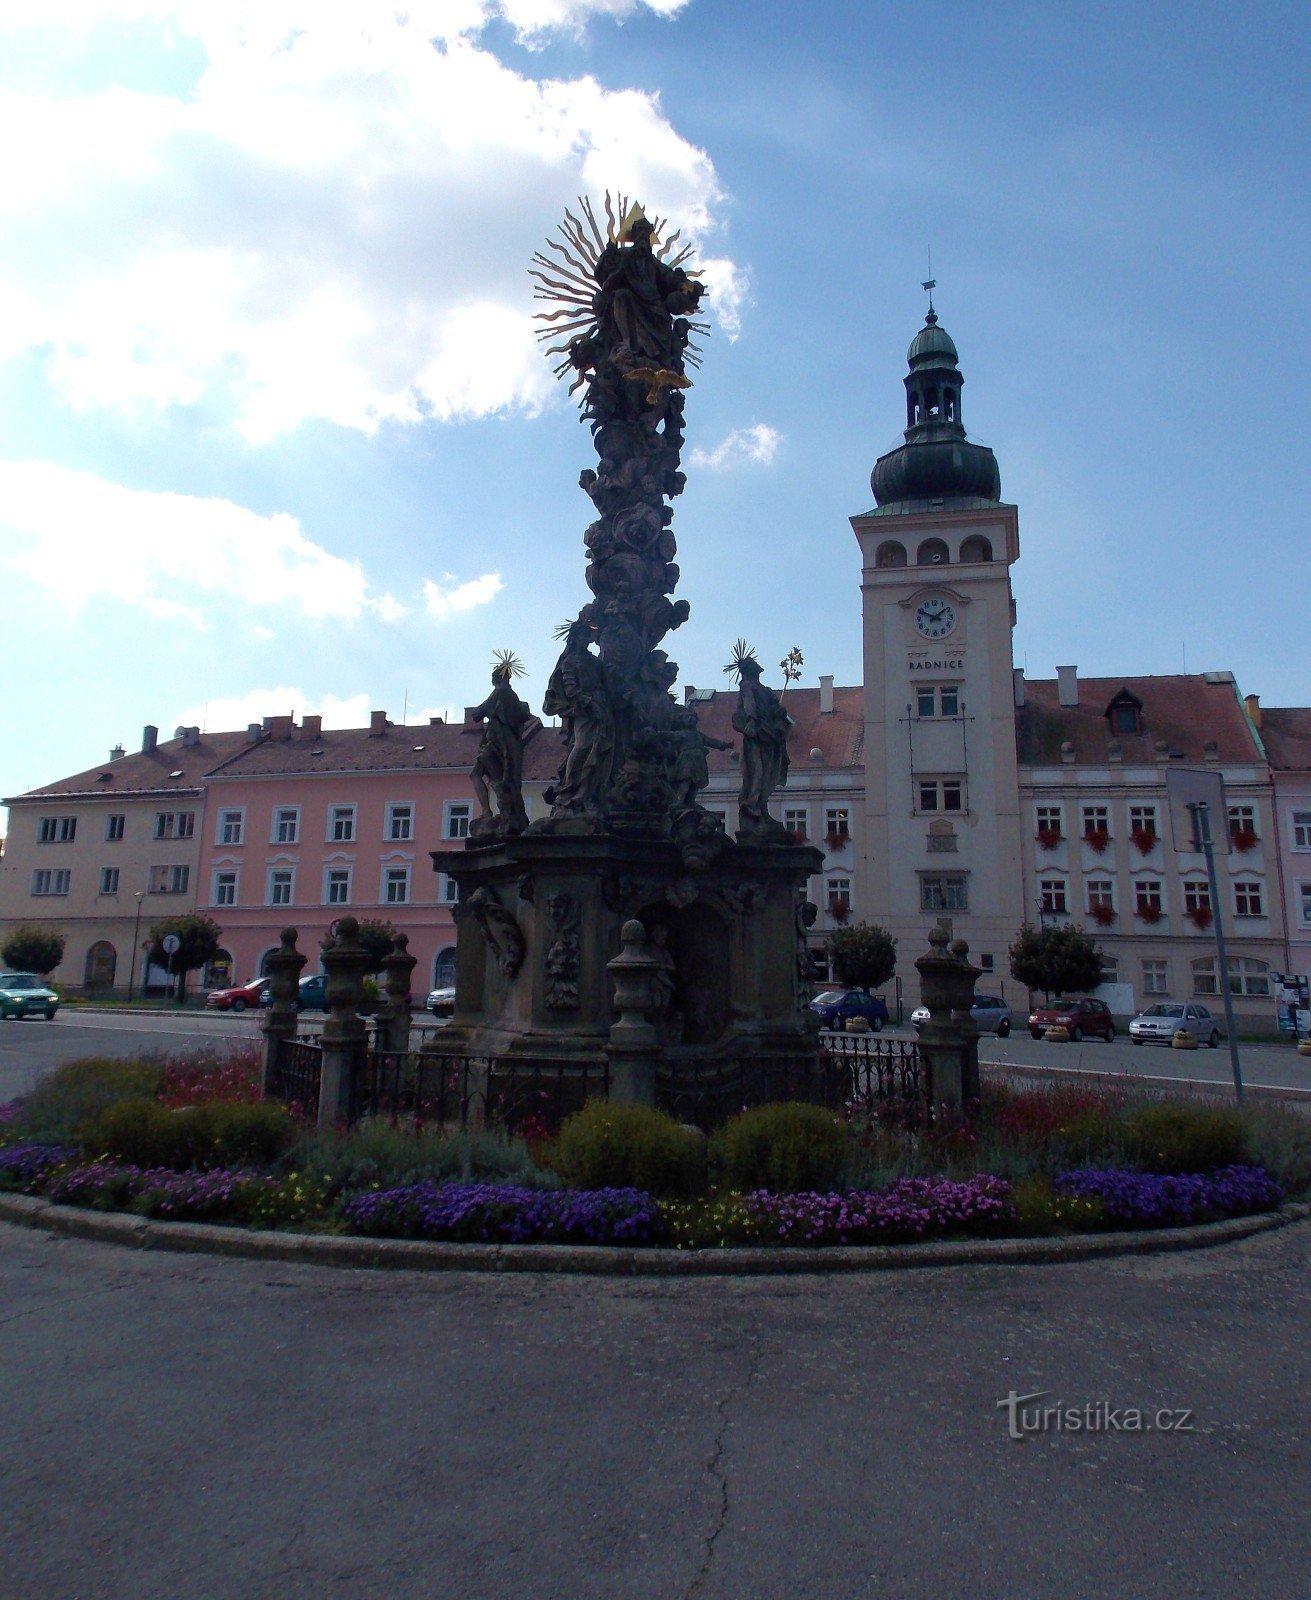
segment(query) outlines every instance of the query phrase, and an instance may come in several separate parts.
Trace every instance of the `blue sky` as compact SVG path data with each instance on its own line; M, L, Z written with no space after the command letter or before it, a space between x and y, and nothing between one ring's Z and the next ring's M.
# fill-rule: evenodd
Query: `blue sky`
M681 0L414 0L403 14L374 0L64 0L52 8L0 0L0 547L8 690L0 723L0 795L90 766L147 724L225 727L288 709L359 724L374 706L415 718L482 699L493 648L513 647L530 669L522 690L536 706L556 651L551 630L582 605L589 437L531 337L528 261L579 194L623 189L687 226L706 265L716 323L688 401L688 487L674 518L689 622L670 642L685 683L720 686L733 639L745 635L767 663L800 645L805 677L859 682L859 569L848 517L869 508L872 462L900 438L905 348L922 319L929 247L941 320L960 348L965 426L998 453L1004 496L1020 505L1016 659L1038 677L1069 661L1093 677L1226 668L1268 704L1307 703L1308 241L1305 87L1311 60L1303 6L991 5Z

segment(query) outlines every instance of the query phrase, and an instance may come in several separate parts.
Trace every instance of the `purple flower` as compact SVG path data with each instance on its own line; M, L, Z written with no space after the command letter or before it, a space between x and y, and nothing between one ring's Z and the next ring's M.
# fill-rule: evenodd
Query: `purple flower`
M1284 1199L1281 1188L1262 1168L1235 1165L1208 1173L1161 1175L1111 1170L1084 1169L1058 1174L1053 1186L1058 1193L1102 1202L1107 1222L1122 1226L1177 1226L1277 1209Z

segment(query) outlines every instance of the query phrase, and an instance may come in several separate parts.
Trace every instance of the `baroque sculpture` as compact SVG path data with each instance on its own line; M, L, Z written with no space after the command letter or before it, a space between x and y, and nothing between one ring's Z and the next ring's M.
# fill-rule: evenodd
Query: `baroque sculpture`
M530 709L510 685L518 665L516 658L508 652L501 652L492 673L492 694L479 706L469 712L470 719L484 722L483 737L470 775L481 812L469 828L472 837L501 836L523 833L528 824L522 793L524 730L533 719ZM494 793L496 804L495 813L490 802Z
M787 742L793 723L778 694L763 684L760 662L740 640L728 669L737 673L739 686L738 701L732 725L743 737L742 772L739 803L739 833L769 842L784 842L791 838L787 830L767 811L769 798L786 782L789 769Z

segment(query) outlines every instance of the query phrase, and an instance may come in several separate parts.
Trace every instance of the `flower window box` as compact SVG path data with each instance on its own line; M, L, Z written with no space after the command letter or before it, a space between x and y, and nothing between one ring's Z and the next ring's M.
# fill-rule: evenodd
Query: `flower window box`
M1136 848L1144 855L1150 853L1157 843L1157 834L1154 828L1144 827L1138 827L1131 830L1131 839Z
M1137 906L1135 914L1138 919L1149 924L1155 924L1161 921L1163 913L1160 907L1148 904Z
M1053 850L1060 843L1063 837L1060 829L1055 827L1043 827L1038 829L1035 837L1040 846L1046 850Z
M842 848L851 841L849 831L830 830L826 836L826 842L830 850L837 850Z
M1093 828L1085 830L1083 837L1084 843L1096 852L1100 854L1105 852L1109 846L1110 838L1108 830L1101 828Z
M1204 930L1210 927L1213 921L1213 914L1211 908L1204 906L1196 906L1187 911L1188 919L1198 928Z
M1254 829L1244 827L1231 830L1230 841L1234 849L1241 852L1248 852L1255 848L1258 842L1258 837Z
M1090 908L1090 914L1099 927L1108 927L1115 921L1116 913L1112 906L1104 904L1096 904Z
M847 901L839 899L830 900L828 910L833 920L839 923L844 923L850 915L850 906Z

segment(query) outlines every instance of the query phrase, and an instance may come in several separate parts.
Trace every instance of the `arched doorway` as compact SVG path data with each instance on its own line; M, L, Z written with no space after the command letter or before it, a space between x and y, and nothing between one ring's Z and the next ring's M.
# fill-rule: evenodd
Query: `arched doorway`
M87 953L84 972L84 986L89 992L113 989L116 973L116 949L109 941L99 940L92 944Z
M223 987L231 984L234 979L234 965L231 953L221 948L216 951L207 964L202 979L202 987L209 989Z
M453 988L456 982L456 947L446 947L439 952L434 961L432 986L434 989Z

